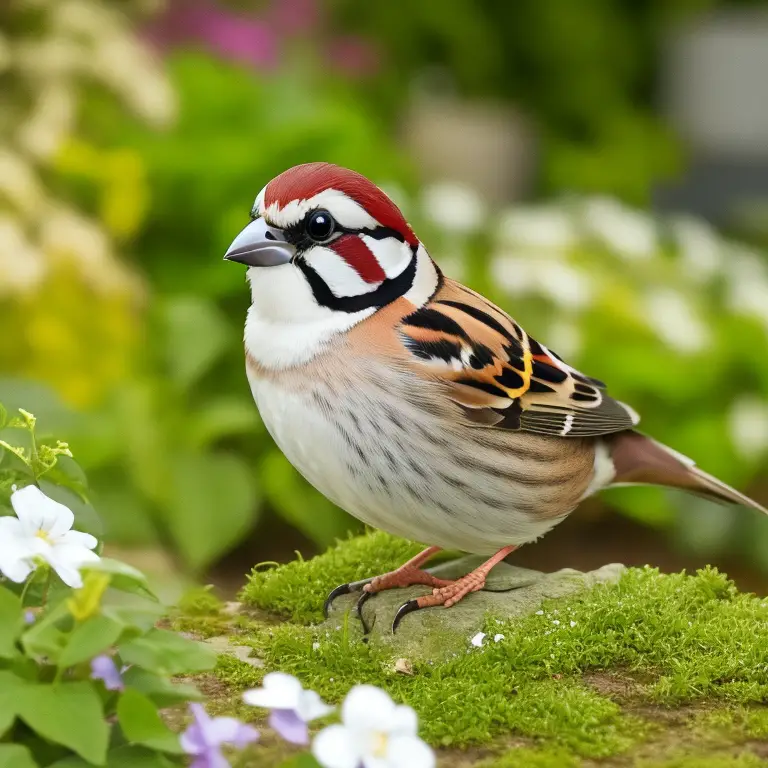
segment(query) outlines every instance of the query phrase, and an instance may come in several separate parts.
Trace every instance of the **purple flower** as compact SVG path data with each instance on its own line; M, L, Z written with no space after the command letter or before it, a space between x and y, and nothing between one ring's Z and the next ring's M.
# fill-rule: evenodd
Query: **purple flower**
M307 723L293 710L274 710L270 713L269 722L270 727L286 741L293 744L304 746L309 745L309 735Z
M271 709L269 724L283 739L293 744L302 745L310 744L307 723L317 718L323 717L333 711L333 707L324 703L316 692L303 689L300 681L291 675L280 672L270 672L264 678L262 688L248 690L243 693L243 700L250 705Z
M28 609L24 613L23 617L25 624L30 625L34 624L36 620L36 616L34 612Z
M211 718L200 703L191 703L189 707L194 719L192 723L181 736L180 741L184 751L195 758L190 768L228 768L229 764L220 751L222 746L229 745L241 749L259 738L259 733L255 728L230 717Z
M91 675L92 679L103 681L106 689L113 691L122 691L125 687L120 673L112 658L106 655L101 655L94 658L91 662Z

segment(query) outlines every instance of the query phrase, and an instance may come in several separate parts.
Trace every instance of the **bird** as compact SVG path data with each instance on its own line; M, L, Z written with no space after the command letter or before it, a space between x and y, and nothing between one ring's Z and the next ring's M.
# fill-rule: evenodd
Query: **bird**
M605 383L582 373L528 334L512 317L480 294L444 275L395 203L365 175L325 162L312 162L291 167L270 181L255 198L249 222L234 240L223 258L246 266L251 296L244 333L247 380L264 424L281 451L306 480L330 500L367 525L427 545L423 551L393 571L339 587L329 594L325 610L338 595L359 591L358 615L365 601L383 590L420 584L432 591L402 604L391 623L393 632L406 614L432 606L450 607L484 586L490 570L520 546L535 541L565 519L585 499L612 485L645 484L681 489L723 503L744 505L768 514L766 508L697 467L693 461L637 430L639 416L632 408L609 395ZM455 580L439 579L423 568L434 554L448 548L488 557L477 569Z

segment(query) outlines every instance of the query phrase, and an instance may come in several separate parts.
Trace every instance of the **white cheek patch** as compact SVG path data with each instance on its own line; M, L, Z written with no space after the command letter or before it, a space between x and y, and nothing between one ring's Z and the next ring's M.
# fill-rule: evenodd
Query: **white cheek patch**
M304 253L304 259L327 285L335 296L339 297L364 295L379 288L380 282L369 283L365 281L351 265L331 248L317 246Z
M393 237L378 239L365 235L361 239L374 255L387 277L391 279L401 274L408 265L413 257L413 252L408 244L400 241Z
M363 207L339 190L328 189L306 200L294 200L281 208L277 202L273 203L265 208L262 194L259 212L273 225L279 227L289 227L296 224L304 218L308 211L315 209L326 209L341 226L350 229L373 229L380 226L379 222L368 214Z
M422 245L419 245L417 253L417 265L416 274L413 285L404 297L416 306L421 307L432 297L437 289L439 281L439 275L435 266L431 259Z

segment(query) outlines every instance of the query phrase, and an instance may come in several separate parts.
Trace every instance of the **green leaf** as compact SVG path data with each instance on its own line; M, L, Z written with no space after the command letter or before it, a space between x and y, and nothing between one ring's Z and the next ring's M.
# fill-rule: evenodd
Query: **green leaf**
M206 372L231 343L230 329L223 315L213 304L194 297L177 297L168 300L164 308L164 315L166 335L166 352L170 373L174 380L186 390Z
M106 768L170 768L179 764L175 761L171 761L165 756L153 750L137 746L123 745L107 752ZM81 758L73 756L57 761L47 768L93 768L91 764Z
M119 591L144 596L156 601L157 597L148 585L147 577L139 570L123 562L110 558L102 557L99 562L89 566L82 570L95 570L110 574L110 587Z
M63 669L91 659L115 644L123 632L124 626L111 618L103 615L96 615L78 625L68 637L68 641L58 660L58 667Z
M29 751L26 747L15 744L0 744L0 768L38 768L37 764Z
M187 701L201 701L204 697L194 685L183 683L174 683L164 677L132 665L122 676L126 687L134 689L151 699L157 707L167 707Z
M166 609L162 604L145 598L136 598L130 595L130 601L122 602L118 604L107 604L102 606L102 614L122 624L126 627L144 633L153 628L159 619L165 615Z
M274 451L268 454L262 463L259 475L262 481L264 493L272 507L286 520L322 548L332 545L336 539L344 538L349 531L359 528L359 524L315 490L290 464L281 453Z
M22 688L17 703L19 717L31 728L44 738L69 748L88 761L101 766L105 760L110 729L104 719L102 702L92 683L83 681L52 684L29 684Z
M259 499L254 480L255 473L238 456L210 453L203 455L179 455L174 458L172 494L169 512L169 528L183 556L193 568L202 569L236 543L253 525L259 506Z
M172 731L162 720L154 703L147 697L135 690L128 689L120 697L117 707L117 713L118 721L125 737L130 743L145 746L166 752L181 753L181 748L178 735Z
M51 662L56 663L62 650L67 643L67 635L60 629L59 625L72 619L64 599L23 633L21 640L23 648L29 656L38 657L47 657Z
M5 587L0 587L0 658L10 658L17 654L16 640L19 636L24 625L22 606L19 597Z
M211 399L196 409L189 423L188 437L190 445L195 449L201 450L221 439L239 435L253 435L264 432L264 427L258 416L258 412L249 394L242 397L227 396Z
M18 706L18 698L23 689L30 683L7 670L0 670L0 739L12 725L16 717L19 713Z
M144 636L123 644L119 648L120 656L126 664L135 664L151 672L169 676L209 670L215 666L217 655L208 647L198 642L189 640L169 630L153 629Z

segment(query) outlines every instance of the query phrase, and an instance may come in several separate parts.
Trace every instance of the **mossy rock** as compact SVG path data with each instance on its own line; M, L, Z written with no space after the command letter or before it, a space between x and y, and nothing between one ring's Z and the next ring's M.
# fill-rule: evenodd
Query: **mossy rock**
M243 592L240 609L195 611L189 604L177 627L200 634L230 637L239 657L224 653L217 669L215 708L259 721L260 714L239 705L239 692L276 668L294 674L329 701L339 703L352 685L365 682L384 687L395 699L412 705L419 714L422 736L438 750L440 765L491 768L605 766L648 768L768 768L768 628L768 600L740 593L725 576L708 567L694 574L662 574L651 568L623 570L615 564L588 575L566 570L546 575L502 564L489 581L487 591L474 593L452 609L430 609L407 615L394 639L388 630L397 607L408 598L428 590L416 587L375 596L364 607L366 619L375 617L374 631L368 643L352 610L353 597L341 598L327 623L322 620L322 603L332 587L392 569L414 554L418 546L377 533L343 542L324 555L266 571L256 568ZM291 754L284 745L269 744L245 759L245 765L278 766ZM467 572L477 561L467 558L433 568L440 574ZM483 647L472 646L471 637L481 630L487 634Z
M398 608L406 601L429 593L428 589L422 586L385 591L368 600L363 608L363 617L370 628L369 642L383 643L394 653L410 660L441 661L467 648L467 641L479 632L488 615L503 620L534 614L546 600L566 596L598 584L617 581L625 567L619 564L611 564L589 573L566 569L547 574L502 562L494 568L487 580L485 589L470 596L449 609L429 608L405 616L394 634L391 628ZM454 579L464 575L480 565L485 559L477 556L467 556L427 569L438 578ZM361 594L357 592L337 598L325 626L334 629L347 614L356 615L355 606Z

